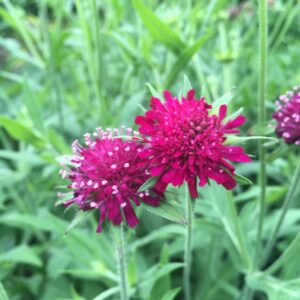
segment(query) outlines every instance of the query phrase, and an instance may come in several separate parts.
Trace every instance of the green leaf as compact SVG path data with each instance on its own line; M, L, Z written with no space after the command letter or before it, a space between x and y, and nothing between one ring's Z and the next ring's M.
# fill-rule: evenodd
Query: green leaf
M179 211L178 207L173 205L170 201L161 201L159 206L155 207L142 203L142 207L154 214L161 217L176 223L186 225L187 221L184 215L183 216L183 212Z
M232 135L228 136L225 142L224 143L225 145L238 144L243 143L254 140L264 140L269 141L278 142L278 140L277 138L261 136L256 136L244 137L240 137Z
M251 180L241 175L236 173L234 177L237 182L242 185L251 185L254 183Z
M182 93L185 97L187 95L188 91L189 91L193 88L192 87L191 83L189 79L185 74L183 77L183 88ZM179 98L181 98L180 96Z
M64 234L65 237L73 228L74 228L89 216L92 212L92 210L87 211L79 210L76 214L75 216L66 230Z
M176 54L179 54L185 46L184 42L180 38L177 34L158 18L156 16L149 8L147 8L141 0L132 0L133 5L136 11L141 18L144 24L147 28L153 37L155 39L159 41Z
M5 290L1 282L0 283L0 300L9 300L9 299Z
M40 259L30 247L26 245L21 245L12 249L5 253L0 255L0 262L7 261L9 261L13 263L21 263L30 265L38 267L42 267L42 262Z
M119 293L119 287L114 287L109 289L108 289L103 292L93 299L94 300L104 300L110 298L111 296L116 294Z
M162 265L163 264L158 264L152 267L145 272L140 276L140 284L139 286L141 292L142 290L143 295L142 299L149 299L150 293L155 283L163 277L177 269L182 268L184 264L182 263L169 263Z
M18 140L27 142L39 148L44 147L45 145L45 141L30 129L18 121L1 115L0 118L0 125L2 125L12 137Z
M146 84L148 87L153 97L157 98L163 101L164 101L164 99L162 95L156 91L154 87L149 83L146 83Z
M142 192L147 190L153 187L156 183L159 178L159 176L155 176L157 177L150 177L138 190L138 192Z
M290 244L284 251L280 257L266 270L266 274L271 274L276 272L277 271L287 263L292 260L294 263L298 262L297 257L298 259L300 248L300 234L298 234Z
M210 186L207 188L209 196L216 214L220 219L224 227L224 228L244 263L244 268L249 268L251 263L250 262L249 250L246 246L246 242L244 238L245 234L242 230L242 228L237 211L236 207L231 194L222 186L217 184L213 181L211 181Z
M262 272L258 272L247 276L247 284L255 290L259 290L263 291L268 295L268 299L273 300L298 300L300 293L300 278L284 281L271 276L266 275Z
M203 44L207 41L211 34L209 33L208 33L202 37L191 46L184 49L174 64L170 69L169 75L168 73L164 86L167 88L170 88L176 78L180 72L184 69L187 64L192 58L195 53L200 49Z
M166 293L164 295L162 298L162 300L171 300L175 299L175 298L180 291L181 291L181 287L177 287L179 288L175 288L170 290Z

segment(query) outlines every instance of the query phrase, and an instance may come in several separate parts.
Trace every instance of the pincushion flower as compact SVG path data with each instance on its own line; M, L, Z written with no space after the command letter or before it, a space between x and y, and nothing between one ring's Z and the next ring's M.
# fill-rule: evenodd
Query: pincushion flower
M285 94L280 96L278 101L276 101L277 109L273 114L273 118L277 121L276 132L277 136L284 139L285 143L292 144L300 145L300 86L296 86L293 91L290 91Z
M99 127L94 134L94 140L89 133L85 135L85 142L87 147L83 147L76 139L72 145L74 155L70 161L72 165L69 169L66 165L60 172L63 178L67 178L72 182L67 186L71 191L72 199L63 202L63 205L68 206L72 204L78 205L81 210L100 210L100 215L97 232L101 232L102 228L102 223L107 219L116 225L121 224L124 214L125 220L130 227L136 226L139 222L133 207L140 205L141 201L153 206L158 206L163 195L153 188L144 192L138 192L138 190L145 181L150 177L145 160L137 154L142 150L142 146L132 139L131 129L127 129L128 141L116 136L121 134L118 129L110 130L112 129L103 130ZM60 194L64 198L67 194Z
M195 99L195 90L190 90L187 95L180 100L172 96L169 91L164 91L164 97L166 101L163 104L158 98L152 97L150 107L144 116L138 116L135 121L139 128L139 132L144 136L144 140L148 147L141 153L141 157L150 159L150 165L149 170L152 176L157 176L158 180L156 186L159 190L164 191L169 183L177 187L187 181L189 192L192 198L198 198L197 185L197 177L199 180L199 186L202 187L211 179L222 185L227 189L232 189L236 186L235 173L235 167L229 162L249 162L250 158L244 151L242 147L229 145L224 144L228 135L239 133L238 127L243 124L247 119L241 115L224 123L228 106L224 105L220 106L218 115L210 114L212 106L206 103L205 98Z

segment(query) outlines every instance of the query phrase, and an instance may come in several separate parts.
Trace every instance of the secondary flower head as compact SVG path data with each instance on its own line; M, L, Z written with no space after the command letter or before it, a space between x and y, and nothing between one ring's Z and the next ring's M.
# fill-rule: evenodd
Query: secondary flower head
M121 223L124 215L127 224L131 227L136 226L139 222L133 208L134 204L139 206L141 201L153 206L158 206L162 195L153 188L144 192L137 192L141 186L150 176L144 160L138 155L143 146L131 139L132 135L132 129L127 129L128 141L116 136L123 134L118 129L110 130L112 129L103 130L99 127L94 134L94 140L89 133L85 135L85 142L87 147L83 147L76 139L72 145L74 155L71 160L72 167L68 168L65 166L60 172L63 178L67 178L72 182L67 187L72 190L68 195L72 194L72 199L63 202L63 205L77 204L81 210L89 210L96 209L100 211L100 217L97 232L101 232L103 220L108 219L116 225ZM60 194L64 198L66 194Z
M245 117L241 115L224 123L227 109L227 105L221 105L219 111L218 115L213 114L209 114L212 106L206 103L204 98L196 99L194 90L190 90L187 95L180 100L172 96L169 91L165 91L164 95L166 102L162 103L158 98L151 97L151 109L146 112L144 116L138 116L135 121L139 126L139 132L144 135L144 139L148 146L142 153L142 158L150 158L150 168L151 176L159 176L156 187L163 192L169 183L178 186L182 185L185 180L188 184L191 197L196 198L198 195L196 187L198 177L200 187L205 185L209 179L215 180L218 184L222 184L225 188L230 189L234 188L236 184L234 177L235 168L228 162L249 162L250 158L245 154L243 148L236 146L230 146L224 144L227 135L231 134L240 133L236 128L241 125L246 121Z
M300 146L300 86L296 86L292 91L288 91L285 95L281 95L278 101L276 101L277 109L273 114L273 118L277 121L276 132L277 136L284 139L286 143L290 144L293 143Z

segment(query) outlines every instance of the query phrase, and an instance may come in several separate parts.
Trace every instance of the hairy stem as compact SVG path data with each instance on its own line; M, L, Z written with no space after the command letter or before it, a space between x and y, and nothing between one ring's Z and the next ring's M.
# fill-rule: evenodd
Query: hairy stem
M183 283L185 299L186 300L191 300L191 286L190 282L191 264L191 252L192 230L192 205L188 187L187 185L186 191L185 206L185 213L186 219L188 223L186 227L185 239L184 258Z
M127 288L128 286L127 281L126 270L125 249L125 244L124 237L123 226L122 224L116 228L112 229L115 231L113 237L115 245L116 251L116 258L118 266L119 278L120 298L122 300L129 300Z
M258 99L258 123L259 127L263 127L265 124L265 100L266 96L267 76L267 11L267 0L259 0L259 76ZM259 254L261 250L262 234L263 225L264 221L265 207L266 189L266 167L264 142L262 139L259 143L259 161L260 165L259 170L259 184L260 188L259 207L259 218L258 223L256 244L255 257L255 267L257 266Z

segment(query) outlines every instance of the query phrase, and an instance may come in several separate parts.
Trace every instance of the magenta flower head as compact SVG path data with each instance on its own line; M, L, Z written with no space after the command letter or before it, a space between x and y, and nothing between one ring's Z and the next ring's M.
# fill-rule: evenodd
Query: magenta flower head
M278 101L276 101L277 109L273 114L273 118L277 121L276 132L277 136L284 139L287 144L293 144L300 145L300 86L296 86L293 90L288 92L284 95L280 96Z
M94 140L89 133L85 135L85 142L87 147L83 147L76 139L72 145L74 155L70 161L71 165L70 169L65 166L60 172L63 178L67 178L72 182L66 187L72 190L69 194L73 198L63 202L63 205L68 206L75 203L82 210L91 210L95 209L100 211L100 215L97 232L101 232L102 228L102 223L107 219L116 225L121 224L124 215L127 224L131 227L136 226L139 222L134 210L135 205L139 206L141 201L152 206L158 206L163 195L154 188L142 192L138 192L139 189L150 177L145 160L138 155L143 149L143 146L135 141L136 140L131 133L131 129L127 129L127 141L117 136L122 135L122 130L114 129L103 130L99 127L94 134ZM60 194L61 198L67 194Z
M166 102L162 103L158 98L151 97L151 109L146 112L144 116L138 116L135 121L139 126L139 132L144 135L144 139L148 146L141 154L143 158L147 158L151 161L149 169L152 176L159 176L156 186L159 190L164 191L169 183L175 186L179 186L187 182L190 194L193 199L198 197L196 185L198 177L200 186L203 186L211 179L222 185L227 189L232 189L236 186L235 175L235 168L228 162L250 162L249 156L245 154L242 147L225 145L227 135L239 133L237 127L243 124L247 119L243 116L239 116L227 122L223 123L227 109L227 105L221 105L219 111L218 115L213 114L209 114L212 106L206 103L204 98L196 99L194 90L190 90L187 95L180 100L172 96L169 91L165 91L164 95Z

